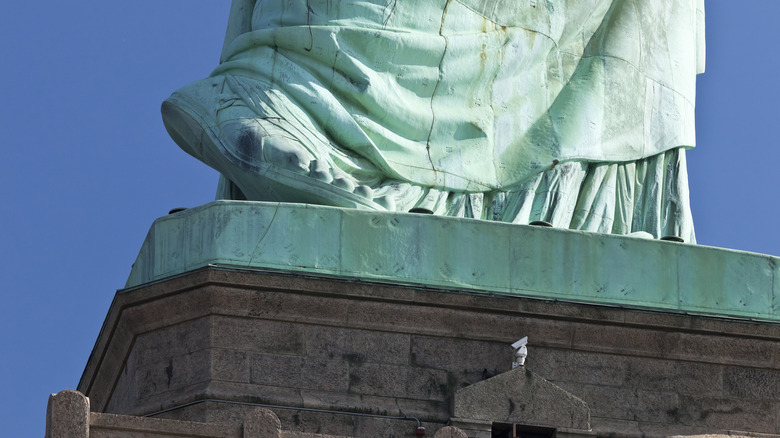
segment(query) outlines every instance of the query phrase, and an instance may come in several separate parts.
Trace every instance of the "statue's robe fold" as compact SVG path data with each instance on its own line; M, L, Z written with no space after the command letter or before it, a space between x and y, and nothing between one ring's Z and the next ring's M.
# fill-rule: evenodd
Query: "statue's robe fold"
M348 172L379 190L390 180L395 186L383 189L444 193L449 205L441 213L521 222L556 217L555 209L565 209L569 227L611 232L679 233L692 240L683 151L695 145L694 112L696 74L703 70L703 0L257 0L252 9L251 28L230 41L214 74L229 77L232 87L270 128L301 142L314 156ZM585 225L593 215L612 217L596 226ZM653 226L634 226L646 222L644 211L659 218ZM613 166L613 176L598 174ZM645 188L655 185L655 194L645 193ZM543 195L528 198L529 190Z

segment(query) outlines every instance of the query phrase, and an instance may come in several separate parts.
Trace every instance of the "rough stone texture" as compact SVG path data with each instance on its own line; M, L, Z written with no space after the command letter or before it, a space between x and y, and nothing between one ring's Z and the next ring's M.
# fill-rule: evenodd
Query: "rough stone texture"
M447 426L438 430L434 436L434 438L468 438L466 434L461 430L455 427L451 426Z
M469 294L417 288L214 268L205 268L182 276L118 292L78 388L90 397L94 412L141 415L172 409L154 417L212 423L241 424L254 405L264 405L279 417L284 433L319 434L364 437L404 436L413 432L414 421L389 418L411 416L421 419L430 437L447 424L460 428L472 438L491 431L467 418L452 421L455 392L511 370L513 353L510 343L529 335L526 369L586 402L591 411L591 435L615 434L626 437L738 433L780 433L780 329L778 325L520 298ZM589 434L571 429L567 436Z
M72 390L65 390L55 394L51 394L48 403L46 421L46 427L45 438L89 438L89 426L90 404L88 398L79 392Z
M450 425L464 431L469 438L492 438L492 422L490 421L467 419L452 418L450 421Z
M282 434L281 431L281 423L279 419L273 412L266 409L261 409L255 408L247 417L244 422L243 434L243 438L280 438Z
M590 430L590 417L588 407L586 403L527 369L518 367L513 370L461 389L455 393L454 417L489 421L499 423L517 424L586 430Z

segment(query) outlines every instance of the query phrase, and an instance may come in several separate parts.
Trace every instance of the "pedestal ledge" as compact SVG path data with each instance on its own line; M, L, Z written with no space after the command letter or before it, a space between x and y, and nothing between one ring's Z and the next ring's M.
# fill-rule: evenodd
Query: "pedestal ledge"
M46 419L46 427L45 438L87 438L89 435L90 417L90 403L88 398L78 391L70 390L65 390L55 394L51 394L48 403Z
M455 394L454 407L454 418L487 421L494 423L521 424L527 426L543 426L555 428L577 429L585 431L590 430L590 410L585 402L524 367L520 367L458 390Z
M280 420L272 411L261 408L254 408L245 413L238 424L220 424L180 421L176 420L90 412L90 399L81 393L73 390L66 390L50 396L47 412L46 438L86 438L90 437L113 438L145 437L152 436L159 438L312 438L308 435L282 430ZM347 438L341 437L318 435L322 438Z
M460 292L535 298L775 322L780 321L780 309L773 303L780 302L780 259L759 254L640 238L465 219L414 214L376 212L297 204L236 201L218 201L160 218L153 224L126 284L127 289L212 265L228 268L284 272L307 276L412 286Z

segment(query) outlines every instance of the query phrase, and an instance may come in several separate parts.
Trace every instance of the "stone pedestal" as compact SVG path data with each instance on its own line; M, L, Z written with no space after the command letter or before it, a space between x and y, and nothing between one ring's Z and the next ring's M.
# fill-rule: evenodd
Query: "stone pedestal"
M431 434L458 415L458 391L485 384L489 378L510 371L513 355L511 343L522 336L530 336L527 370L583 401L590 409L592 433L659 436L722 433L731 430L770 433L778 432L780 326L518 298L481 296L441 291L211 268L205 268L185 275L118 293L78 389L91 398L92 411L213 423L241 421L248 409L262 405L280 417L283 430L350 436L406 436L416 429L416 417ZM549 424L550 408L518 414L525 424L566 427L572 424Z
M212 424L242 425L255 409L267 409L279 418L281 435L316 433L355 437L413 436L424 426L427 435L488 437L507 426L520 426L534 437L552 430L559 436L650 436L743 433L777 434L780 428L780 326L773 322L777 309L756 306L775 297L776 259L772 257L638 239L470 221L396 215L296 206L275 206L273 215L255 205L219 203L156 222L125 289L117 293L78 388L89 397L93 414L110 414ZM423 243L462 237L495 245L502 257L491 258L490 245L469 253ZM511 344L524 336L530 337L525 368L511 370L514 354ZM400 255L385 252L391 245L404 249ZM555 253L569 261L550 265ZM644 260L655 268L651 272L638 263ZM399 281L390 281L393 269L397 269ZM350 231L367 237L356 241Z

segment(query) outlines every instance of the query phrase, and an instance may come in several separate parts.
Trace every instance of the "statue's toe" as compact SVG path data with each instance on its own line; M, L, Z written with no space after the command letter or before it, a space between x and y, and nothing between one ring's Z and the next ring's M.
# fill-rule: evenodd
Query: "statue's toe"
M356 186L354 182L350 180L352 179L342 177L338 177L333 180L331 184L339 188L348 192L353 192Z
M310 176L315 179L329 184L334 181L333 175L331 174L331 170L327 163L320 160L311 160L310 167Z
M358 185L357 181L353 177L337 168L331 167L326 161L314 159L309 163L310 170L309 175L313 178L322 182L332 185L341 189L355 194L368 200L372 200L374 196L374 192L371 187L364 185Z
M395 211L396 209L395 201L393 197L385 195L374 199L373 201L383 207L387 210L391 211Z
M262 144L263 156L265 161L291 171L304 174L309 172L311 158L307 151L301 146L295 142L283 137L264 137Z
M364 185L360 185L355 188L354 193L365 198L369 199L373 199L374 193L373 189L372 189L368 186Z

